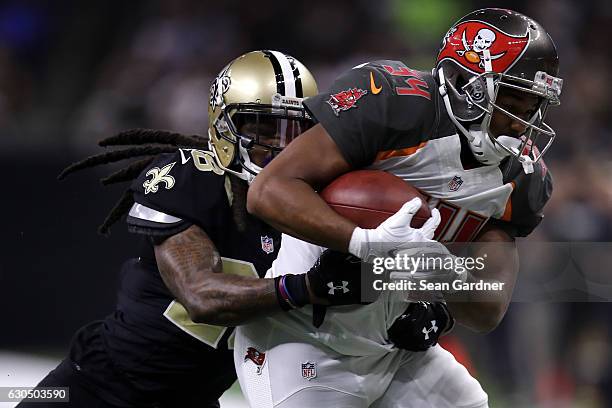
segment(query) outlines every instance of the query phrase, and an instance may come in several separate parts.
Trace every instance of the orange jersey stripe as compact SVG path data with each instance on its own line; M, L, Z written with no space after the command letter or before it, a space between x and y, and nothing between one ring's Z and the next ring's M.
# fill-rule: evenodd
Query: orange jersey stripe
M424 147L427 143L426 141L419 144L419 145L401 149L384 151L380 152L376 155L376 161L381 160L387 159L393 157L409 156L415 153L420 149Z

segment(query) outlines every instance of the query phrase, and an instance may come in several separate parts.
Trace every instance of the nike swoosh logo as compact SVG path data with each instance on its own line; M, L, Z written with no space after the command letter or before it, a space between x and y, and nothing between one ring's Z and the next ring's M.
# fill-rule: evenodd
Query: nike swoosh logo
M371 71L370 73L370 86L372 94L377 95L375 94L379 94L382 90L383 88L382 86L378 87L376 85L374 79L373 73Z

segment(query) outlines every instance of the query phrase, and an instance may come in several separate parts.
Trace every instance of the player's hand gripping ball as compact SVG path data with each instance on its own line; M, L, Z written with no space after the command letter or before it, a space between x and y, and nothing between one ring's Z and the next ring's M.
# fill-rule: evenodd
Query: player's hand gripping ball
M321 197L337 212L357 224L352 234L349 245L349 252L361 259L368 261L373 257L387 256L394 250L410 243L414 246L431 241L440 222L440 215L437 209L430 211L423 196L413 187L400 178L382 171L361 170L348 173L335 180L321 192Z
M425 197L416 189L402 179L390 173L378 170L360 170L347 173L332 181L320 194L327 204L339 214L352 221L361 228L372 229L377 227L395 213L407 202L415 198L420 198L422 203L426 203ZM421 227L431 216L431 212L427 205L422 205L413 217L410 225L415 228Z

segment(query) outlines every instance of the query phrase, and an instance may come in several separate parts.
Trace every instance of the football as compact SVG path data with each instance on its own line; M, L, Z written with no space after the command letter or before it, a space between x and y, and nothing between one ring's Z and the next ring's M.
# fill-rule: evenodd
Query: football
M339 214L352 221L362 228L375 228L400 209L403 204L415 197L419 197L425 205L422 205L411 221L411 227L420 228L431 215L431 210L427 207L425 197L415 188L400 178L390 173L378 170L359 170L344 174L330 183L319 195Z

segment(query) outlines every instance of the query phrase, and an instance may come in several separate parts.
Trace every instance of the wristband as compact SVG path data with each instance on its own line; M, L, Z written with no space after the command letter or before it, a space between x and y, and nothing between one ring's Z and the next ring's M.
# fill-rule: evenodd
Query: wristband
M310 303L309 293L306 284L305 274L296 275L292 274L288 274L274 278L277 299L282 310L287 311L298 308Z

